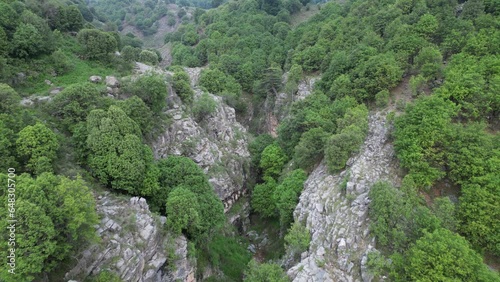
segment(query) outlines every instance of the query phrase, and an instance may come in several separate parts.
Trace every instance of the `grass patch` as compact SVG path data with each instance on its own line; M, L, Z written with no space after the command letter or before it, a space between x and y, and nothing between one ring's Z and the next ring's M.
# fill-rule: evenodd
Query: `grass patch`
M71 55L70 59L73 63L73 68L69 73L54 77L50 74L46 73L39 76L33 80L28 79L28 83L16 90L24 96L34 94L43 95L47 94L50 89L54 87L66 87L72 84L85 82L89 82L89 76L96 75L103 77L113 74L117 71L98 62L81 60L74 55ZM47 85L44 80L50 80L53 84L53 86Z
M206 246L207 247L197 253L198 268L202 270L205 268L199 266L205 266L209 264L221 270L227 278L231 279L231 281L242 281L243 273L252 257L250 253L247 250L247 244L240 238L238 236L232 237L220 235L216 235Z
M264 219L254 213L251 217L251 226L249 230L255 230L259 234L266 233L268 238L268 244L263 248L259 249L256 255L258 257L264 259L264 261L273 260L277 260L285 254L285 242L283 237L280 237L280 224L279 219L275 218Z

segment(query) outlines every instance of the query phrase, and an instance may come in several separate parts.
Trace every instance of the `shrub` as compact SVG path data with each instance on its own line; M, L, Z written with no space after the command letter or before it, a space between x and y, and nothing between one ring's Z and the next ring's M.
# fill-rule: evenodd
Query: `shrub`
M184 103L188 104L192 103L194 95L194 92L191 87L190 83L190 79L187 73L181 69L175 69L172 82L172 86L176 93L179 97Z
M214 113L217 107L217 102L207 93L203 93L194 103L192 109L193 114L196 120L199 122L211 114Z
M143 50L139 55L139 61L146 64L153 65L153 66L158 64L159 60L158 56L155 52L147 50Z
M284 239L286 243L286 247L288 251L294 254L300 254L308 249L311 239L311 237L308 229L298 222L294 222L288 231L288 232Z
M377 107L382 108L386 107L388 105L390 94L388 90L382 90L375 95L375 102L377 106Z

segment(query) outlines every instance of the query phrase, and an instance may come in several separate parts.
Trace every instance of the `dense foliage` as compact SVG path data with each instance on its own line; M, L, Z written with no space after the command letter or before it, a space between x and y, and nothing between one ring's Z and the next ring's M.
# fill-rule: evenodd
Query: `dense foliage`
M2 271L1 276L2 281L32 281L36 278L41 278L43 274L52 270L61 262L90 240L96 240L94 225L98 223L95 207L95 201L91 192L86 183L79 176L75 181L62 176L57 176L50 173L44 173L33 179L29 174L22 174L15 178L16 212L17 223L15 233L24 235L16 238L16 243L15 247L17 256L22 259L17 260L15 277L7 271L8 266L5 262L0 267ZM5 204L0 211L2 218L0 222L2 229L7 230L8 223L7 192L1 192L0 197ZM0 251L3 256L7 257L9 245L1 244ZM2 241L7 243L9 233L3 231ZM7 175L0 173L0 178L3 183L7 183Z
M370 191L371 230L382 253L370 254L368 264L395 281L499 281L498 275L483 266L481 254L495 261L500 255L500 197L498 120L500 111L500 32L498 0L438 0L336 1L311 8L307 0L259 1L185 0L109 1L57 0L35 1L0 0L0 139L1 169L15 167L18 172L17 213L22 220L18 250L25 259L19 262L17 281L42 280L42 273L50 273L81 246L94 239L93 228L97 221L91 190L94 186L129 195L146 197L151 210L167 217L166 229L176 235L187 235L191 254L197 256L201 273L209 266L222 271L217 278L239 281L289 281L279 264L255 262L240 239L225 227L224 209L202 169L190 159L176 155L155 161L149 144L165 124L166 98L170 87L183 102L183 108L201 124L217 109L215 94L237 109L238 120L266 116L279 97L283 103L276 136L261 135L263 128L254 129L256 136L249 146L253 166L249 183L252 211L267 220L275 220L288 252L297 257L310 246L310 232L300 223L293 221L293 213L307 177L322 161L332 174L345 169L349 158L358 151L368 133L368 118L374 107L400 111L387 121L398 160L406 176L399 188L380 181ZM107 97L104 83L88 84L89 76L128 76L136 60L156 67L162 59L158 50L143 50L142 36L150 37L158 31L160 19L169 26L164 38L172 57L171 77L153 74L122 80L120 100ZM56 85L60 87L47 105L20 106L21 98L50 92ZM313 76L321 76L310 96L294 102L300 82ZM200 95L194 93L189 76L182 67L204 67L199 77ZM412 94L406 107L394 89L404 78ZM103 271L96 281L116 280L113 274ZM316 15L300 25L306 11ZM1 281L9 279L2 263ZM219 7L206 10L178 6Z

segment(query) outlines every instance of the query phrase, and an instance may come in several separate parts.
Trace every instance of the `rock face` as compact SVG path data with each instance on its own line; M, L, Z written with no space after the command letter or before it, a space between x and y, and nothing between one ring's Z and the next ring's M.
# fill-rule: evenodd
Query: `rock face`
M169 128L165 131L153 145L153 149L156 158L164 158L170 155L184 155L194 160L205 172L209 176L209 180L218 196L224 203L226 212L245 191L243 185L247 177L249 160L248 142L246 135L246 129L236 121L235 110L223 103L222 98L209 94L218 103L215 112L206 117L199 123L192 117L179 105L172 105L173 109L168 111L169 115L173 117L173 121ZM199 98L202 93L200 89L195 89L195 99ZM177 99L169 99L173 102Z
M120 84L117 78L113 76L106 76L105 80L106 86L113 88L115 88L119 87Z
M289 114L288 110L290 109L292 103L303 99L310 95L313 91L314 85L319 79L319 77L306 77L299 82L296 92L292 95L285 92L281 92L277 93L276 97L268 96L265 102L264 106L266 119L265 120L265 133L267 133L274 137L277 137L277 129L279 122L285 118ZM284 86L288 78L286 72L281 79Z
M223 201L226 212L245 192L244 184L247 177L250 157L248 149L247 131L236 119L235 110L224 103L221 97L209 94L216 103L216 110L211 114L206 116L200 121L195 120L174 92L170 91L168 102L170 108L167 112L173 119L172 123L168 128L153 144L153 150L156 158L164 158L170 155L182 155L193 159L204 171L209 177L210 182L219 198ZM185 69L191 78L191 82L194 87L195 95L195 101L200 98L202 91L196 85L201 69L196 67L195 69Z
M187 258L187 242L185 237L172 238L162 230L166 219L162 217L155 216L150 212L145 199L136 197L127 200L119 199L110 194L97 197L97 210L101 217L101 222L96 228L102 242L91 246L76 257L78 264L65 275L65 280L74 279L82 281L88 276L97 274L106 269L116 274L124 281L139 282L194 281L195 266ZM169 254L167 253L169 249L175 251L176 261L168 261Z
M298 204L294 213L296 221L304 222L311 233L312 238L308 253L303 254L300 262L288 270L288 274L294 282L311 281L370 281L374 278L367 272L367 253L374 250L374 239L370 234L369 229L368 206L370 202L368 195L371 185L380 180L387 180L398 186L400 181L398 177L397 168L392 145L387 142L388 129L386 125L386 113L376 113L369 116L369 133L358 155L351 158L348 162L347 168L339 174L330 174L324 162L315 169L306 182Z

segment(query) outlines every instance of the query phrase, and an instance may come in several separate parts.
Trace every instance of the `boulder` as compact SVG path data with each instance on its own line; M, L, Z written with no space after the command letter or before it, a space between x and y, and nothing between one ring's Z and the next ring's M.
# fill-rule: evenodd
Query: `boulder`
M113 76L106 76L105 82L107 87L116 88L120 86L119 82L117 78Z
M102 81L102 77L100 76L91 76L89 79L90 82L95 83L100 83Z

